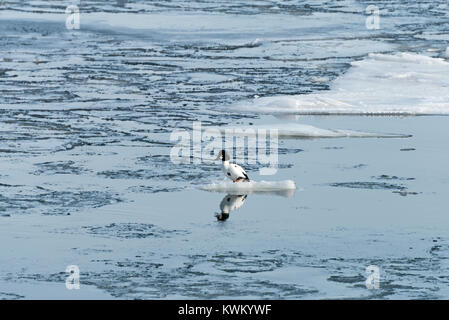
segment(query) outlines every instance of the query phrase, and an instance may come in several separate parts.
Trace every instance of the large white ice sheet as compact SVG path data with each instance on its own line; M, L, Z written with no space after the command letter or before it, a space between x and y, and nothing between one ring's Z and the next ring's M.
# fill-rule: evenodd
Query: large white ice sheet
M325 114L449 114L449 62L443 59L408 53L400 53L395 55L379 54L371 54L364 60L352 62L352 65L348 72L333 82L330 90L303 95L280 96L264 97L242 102L234 106L237 109L255 112L270 113Z

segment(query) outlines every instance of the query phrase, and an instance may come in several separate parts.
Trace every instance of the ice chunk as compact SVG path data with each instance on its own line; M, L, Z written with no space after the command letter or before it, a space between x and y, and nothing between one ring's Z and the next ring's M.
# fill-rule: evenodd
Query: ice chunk
M329 91L323 91L310 94L300 95L261 97L252 101L239 103L233 107L242 110L264 113L321 114L449 114L449 62L441 58L435 58L415 54L401 53L396 55L378 54L370 54L365 60L353 62L349 71L333 82Z
M239 182L235 183L231 181L214 182L210 184L204 185L199 187L201 190L218 192L222 192L230 194L236 194L263 193L267 192L279 194L287 196L291 196L297 188L294 181L290 180L286 180L282 181L261 181Z
M310 125L295 123L286 123L282 124L277 124L257 125L238 127L213 127L218 130L223 134L228 133L234 136L245 136L249 137L256 136L260 130L266 130L266 131L275 129L278 133L278 137L283 138L330 138L353 137L359 138L364 137L387 138L398 138L409 137L409 135L389 133L379 133L358 131L341 129L326 129L320 128Z

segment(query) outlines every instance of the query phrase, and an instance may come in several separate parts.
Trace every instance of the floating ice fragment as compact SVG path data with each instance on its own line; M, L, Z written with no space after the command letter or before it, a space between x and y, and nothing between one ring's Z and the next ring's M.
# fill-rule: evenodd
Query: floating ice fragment
M375 114L379 115L392 114L449 114L449 62L441 58L436 58L415 54L402 53L394 55L380 54L371 54L363 60L351 62L351 69L332 83L330 90L300 95L284 95L260 98L239 103L234 108L252 112L276 114L280 113L301 114ZM449 56L449 47L445 54L447 59Z
M278 193L287 196L291 196L297 188L295 182L291 180L285 180L283 181L261 181L239 182L235 183L230 181L214 182L213 183L204 185L199 187L201 190L219 192L223 192L231 194L237 194L260 193L264 192L271 193Z

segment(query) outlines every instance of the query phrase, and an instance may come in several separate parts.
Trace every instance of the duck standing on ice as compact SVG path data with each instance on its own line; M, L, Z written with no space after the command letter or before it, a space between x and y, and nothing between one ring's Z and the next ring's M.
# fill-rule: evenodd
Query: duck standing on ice
M236 164L232 163L229 162L230 158L228 154L224 151L226 150L221 150L218 155L219 156L215 159L218 160L222 160L223 166L223 170L226 176L234 182L238 182L243 181L249 182L250 181L244 169L240 166Z

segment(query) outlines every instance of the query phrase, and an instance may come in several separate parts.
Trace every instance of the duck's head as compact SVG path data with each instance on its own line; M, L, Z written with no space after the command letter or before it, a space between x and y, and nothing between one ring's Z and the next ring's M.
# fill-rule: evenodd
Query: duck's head
M225 150L221 150L218 155L216 159L216 160L229 161L230 159L229 155L227 154Z
M229 217L229 213L222 212L220 213L218 215L218 213L214 216L216 217L218 221L226 221Z

